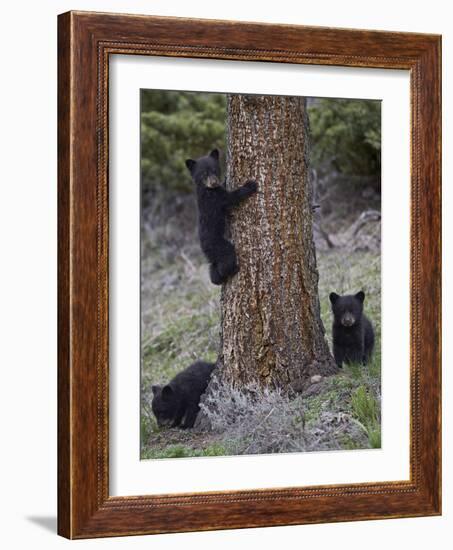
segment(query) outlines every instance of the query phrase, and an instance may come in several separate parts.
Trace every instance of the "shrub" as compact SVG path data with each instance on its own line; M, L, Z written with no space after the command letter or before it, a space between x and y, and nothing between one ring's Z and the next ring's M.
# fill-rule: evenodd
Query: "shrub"
M324 98L312 101L309 110L309 116L312 140L311 154L312 166L318 170L324 165L328 168L332 166L339 172L349 175L379 175L381 163L381 103L377 101L353 99L355 100L328 99Z
M331 450L346 448L368 448L366 431L349 414L338 410L320 412L316 420L306 423L309 411L302 395L291 397L279 390L262 389L258 385L252 384L240 390L226 384L214 387L200 407L209 420L212 430L221 435L220 442L227 452L234 455Z

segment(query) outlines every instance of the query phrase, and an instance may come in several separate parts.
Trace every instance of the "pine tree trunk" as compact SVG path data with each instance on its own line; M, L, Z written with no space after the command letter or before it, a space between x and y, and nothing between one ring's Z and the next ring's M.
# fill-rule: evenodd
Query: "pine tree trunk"
M258 181L258 193L245 201L231 214L230 233L238 254L239 272L223 287L221 301L222 333L219 376L223 380L239 387L254 381L264 386L300 390L307 384L313 375L329 375L337 371L329 351L320 314L318 291L318 277L312 227L312 195L308 172L308 122L305 99L297 97L230 95L228 99L228 133L227 188L231 190L241 185L249 178Z

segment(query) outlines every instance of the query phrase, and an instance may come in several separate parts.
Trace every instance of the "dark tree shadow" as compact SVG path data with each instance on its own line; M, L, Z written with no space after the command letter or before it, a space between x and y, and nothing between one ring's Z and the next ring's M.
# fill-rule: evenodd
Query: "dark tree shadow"
M50 532L55 533L57 532L57 520L56 516L28 516L26 519L31 522Z

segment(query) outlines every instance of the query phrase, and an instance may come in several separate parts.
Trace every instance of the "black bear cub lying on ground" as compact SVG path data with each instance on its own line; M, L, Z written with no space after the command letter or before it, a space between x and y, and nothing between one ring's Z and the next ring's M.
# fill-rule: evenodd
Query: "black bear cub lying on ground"
M229 193L220 182L220 174L219 151L215 148L210 154L196 160L190 159L186 160L186 164L197 187L197 196L199 219L199 235L201 248L210 263L210 277L213 284L220 285L239 270L234 245L224 238L227 212L232 208L238 205L249 196L256 192L257 186L256 182L252 180L247 181L244 186Z
M333 352L336 363L338 367L342 367L343 362L347 364L352 363L358 363L367 364L371 356L374 345L374 333L372 325L370 321L363 313L363 305L365 297L365 293L361 291L354 295L348 295L340 296L332 291L329 297L332 307L333 317L334 317L332 330L333 340Z
M215 363L209 363L201 361L197 361L179 373L166 385L153 385L152 390L153 394L152 409L157 421L159 427L169 426L174 427L180 427L184 429L193 427L199 410L199 404L200 398L206 389L212 372L215 367Z

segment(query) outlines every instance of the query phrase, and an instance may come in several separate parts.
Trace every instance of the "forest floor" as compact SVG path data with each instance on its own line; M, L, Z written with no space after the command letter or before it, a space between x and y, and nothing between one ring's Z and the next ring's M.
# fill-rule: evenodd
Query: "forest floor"
M285 452L375 448L380 447L381 369L381 272L379 247L341 246L330 249L320 246L317 250L321 315L331 349L331 314L328 296L332 290L340 294L365 290L365 311L372 321L376 331L376 345L372 362L366 366L345 366L339 374L322 380L313 393L290 398L277 392L266 392L260 396L259 403L242 400L242 411L237 408L241 398L223 403L223 411L231 417L241 415L241 422L226 423L219 429L209 432L197 430L159 429L151 410L151 384L168 382L173 376L197 359L216 361L220 337L220 288L210 284L207 265L200 252L197 240L188 235L184 239L175 241L168 224L144 230L142 236L142 304L141 459ZM337 231L347 233L347 226L358 216L353 212Z

